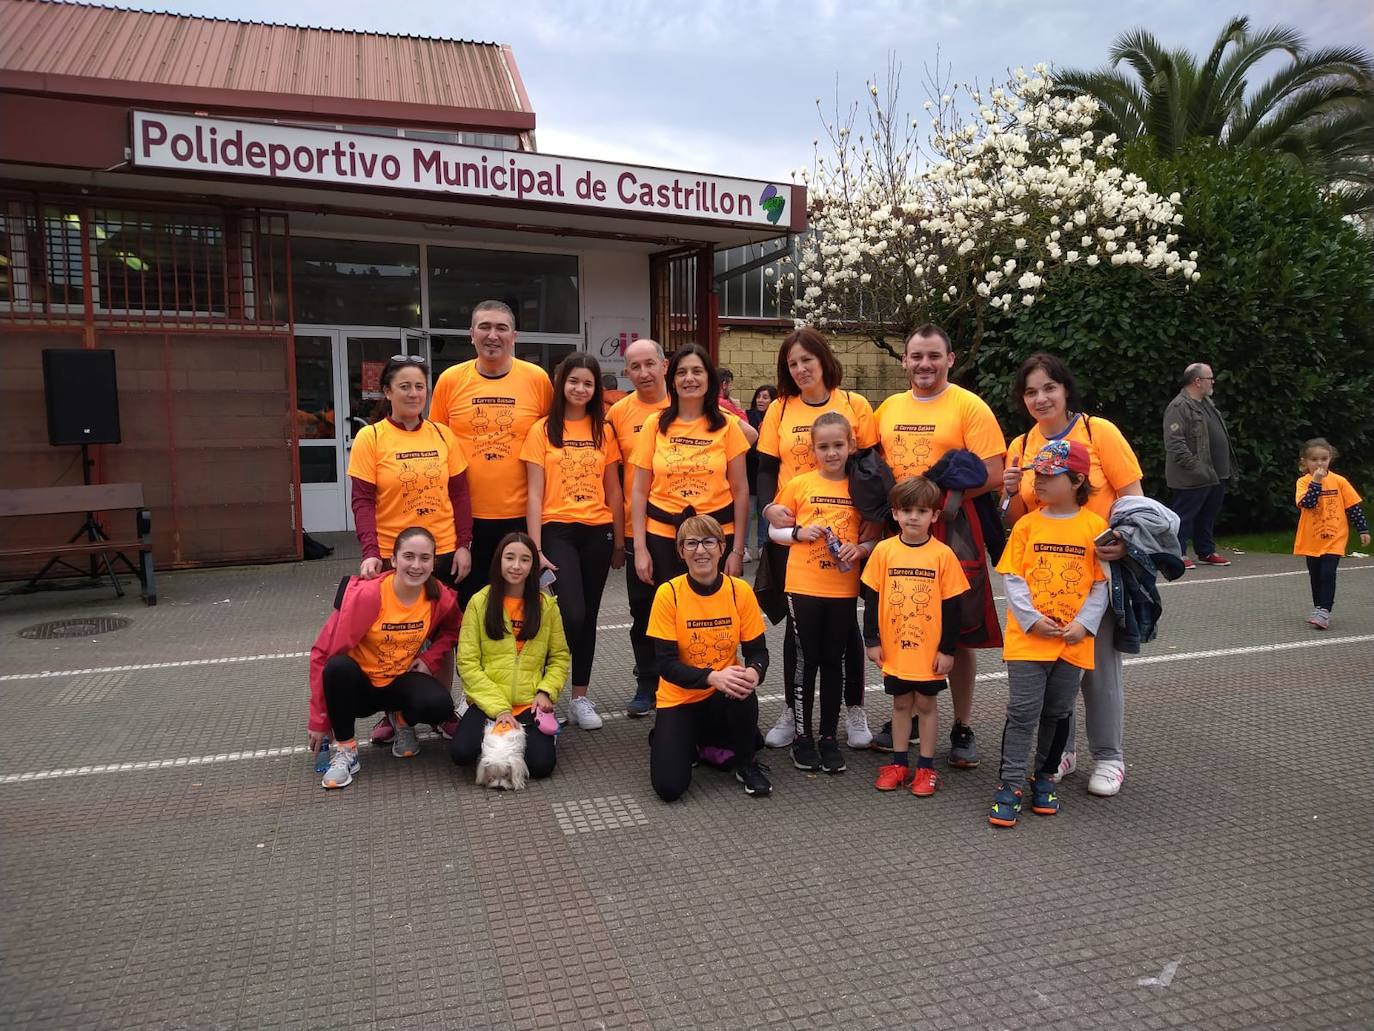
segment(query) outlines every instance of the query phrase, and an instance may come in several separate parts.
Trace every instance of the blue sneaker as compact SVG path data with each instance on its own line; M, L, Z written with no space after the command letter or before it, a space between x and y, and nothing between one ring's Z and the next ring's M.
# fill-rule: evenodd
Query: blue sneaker
M1022 790L1002 782L998 786L988 818L991 825L1010 828L1016 825L1022 806Z
M646 716L655 711L655 693L651 691L643 691L637 690L634 696L626 705L626 715L636 718Z
M1032 789L1032 795L1031 812L1041 815L1054 815L1058 813L1060 806L1055 783L1048 775L1041 774L1034 779Z

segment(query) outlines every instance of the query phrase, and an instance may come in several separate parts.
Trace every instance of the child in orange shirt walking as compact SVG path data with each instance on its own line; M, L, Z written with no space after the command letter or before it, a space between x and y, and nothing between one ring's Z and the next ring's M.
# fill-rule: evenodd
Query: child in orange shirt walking
M1371 539L1368 524L1360 504L1361 497L1344 477L1331 471L1330 464L1339 454L1324 438L1313 438L1303 445L1299 466L1304 475L1297 481L1296 502L1301 512L1293 550L1294 554L1306 556L1314 608L1307 622L1318 630L1329 629L1331 611L1334 605L1337 568L1348 544L1349 523L1354 523L1363 546L1369 546Z
M1002 573L1008 611L1004 650L1009 686L1008 711L1003 735L1000 777L988 821L997 827L1014 827L1021 812L1028 753L1038 725L1031 811L1043 815L1055 815L1059 808L1054 779L1065 746L1083 673L1094 667L1094 643L1088 628L1099 627L1109 600L1106 577L1096 556L1095 538L1108 530L1107 522L1084 507L1093 489L1088 479L1091 466L1089 449L1079 441L1063 439L1046 444L1034 458L1034 492L1042 507L1017 521L997 569Z
M865 604L863 632L867 653L884 674L884 691L893 697L892 762L879 768L875 788L890 792L911 783L911 793L921 798L933 795L941 782L934 766L934 746L938 732L938 693L946 688L961 623L958 598L970 588L954 551L929 533L938 513L940 488L920 475L898 481L888 497L900 534L878 544L861 574ZM908 749L914 713L918 726L920 754L914 776L909 768Z

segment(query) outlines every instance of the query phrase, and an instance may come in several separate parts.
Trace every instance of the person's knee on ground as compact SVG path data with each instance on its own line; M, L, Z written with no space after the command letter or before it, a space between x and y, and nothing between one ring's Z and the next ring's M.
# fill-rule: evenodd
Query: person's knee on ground
M475 766L480 758L481 747L486 725L486 716L477 706L470 704L467 710L459 721L458 727L448 745L450 757L454 763L460 766Z

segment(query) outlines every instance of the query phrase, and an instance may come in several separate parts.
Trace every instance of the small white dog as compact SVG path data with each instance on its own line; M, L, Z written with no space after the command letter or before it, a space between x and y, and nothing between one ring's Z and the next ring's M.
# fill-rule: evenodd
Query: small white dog
M517 723L514 727L499 728L489 721L484 732L480 757L476 772L476 785L494 788L520 790L527 786L528 770L525 760L525 729Z

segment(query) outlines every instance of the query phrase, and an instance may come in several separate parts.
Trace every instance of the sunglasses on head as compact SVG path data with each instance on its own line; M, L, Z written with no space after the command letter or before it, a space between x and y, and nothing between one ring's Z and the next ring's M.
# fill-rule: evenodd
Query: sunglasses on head
M415 365L425 367L425 361L420 355L399 354L391 356L390 361L394 363L405 365Z

